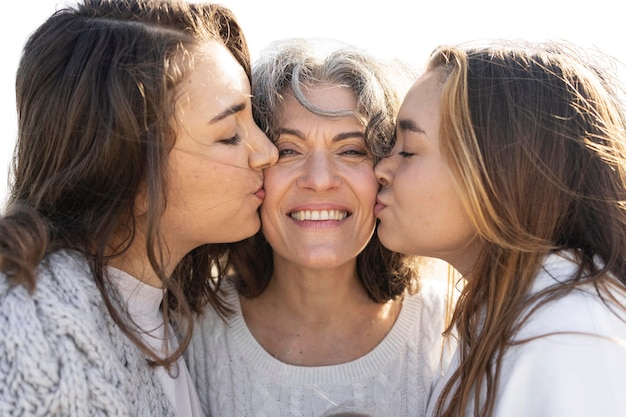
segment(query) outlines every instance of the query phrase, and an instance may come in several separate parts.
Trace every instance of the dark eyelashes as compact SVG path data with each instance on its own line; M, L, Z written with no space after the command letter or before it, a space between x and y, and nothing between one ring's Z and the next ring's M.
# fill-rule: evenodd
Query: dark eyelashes
M367 152L362 150L347 150L349 151L345 151L344 154L354 156L363 156L367 155Z
M343 155L351 157L358 157L369 156L368 152L360 150L348 150L341 153ZM293 149L287 148L285 149L279 149L278 154L279 152L279 157L288 156L293 156L299 154L299 152Z
M285 156L291 156L296 154L296 152L292 149L279 149L278 153L279 157L279 158Z
M241 136L240 138L239 134L235 134L234 136L228 139L221 140L220 142L229 145L236 145L240 143L241 141Z

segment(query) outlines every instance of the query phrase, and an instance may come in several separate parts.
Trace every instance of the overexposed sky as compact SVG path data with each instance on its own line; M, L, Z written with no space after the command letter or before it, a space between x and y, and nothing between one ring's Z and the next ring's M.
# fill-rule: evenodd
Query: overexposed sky
M286 0L224 0L219 2L232 9L238 17L246 35L254 58L264 46L276 39L293 36L335 38L369 50L382 56L402 58L419 68L433 48L444 43L454 43L487 38L520 38L532 40L563 39L610 54L626 64L626 48L624 44L626 19L618 8L619 2L612 0L584 1L580 0L528 0L524 2L508 2L500 0L433 0L420 2L408 0L318 0L314 1ZM59 7L72 3L72 0L14 0L3 5L3 15L0 19L3 58L0 71L0 207L4 204L9 163L16 135L14 81L21 50L28 36L51 14Z

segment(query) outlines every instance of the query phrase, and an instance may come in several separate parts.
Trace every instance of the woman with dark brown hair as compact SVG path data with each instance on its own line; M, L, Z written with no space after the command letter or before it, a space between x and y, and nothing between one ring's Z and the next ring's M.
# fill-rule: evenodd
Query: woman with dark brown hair
M93 416L202 416L182 353L190 341L194 313L209 304L221 312L225 307L215 292L220 283L223 246L210 245L237 241L253 235L261 227L257 210L265 196L262 170L277 161L276 149L253 121L250 98L250 63L246 42L237 21L228 9L210 4L152 0L88 0L55 12L26 42L17 75L18 136L8 205L0 226L0 415Z

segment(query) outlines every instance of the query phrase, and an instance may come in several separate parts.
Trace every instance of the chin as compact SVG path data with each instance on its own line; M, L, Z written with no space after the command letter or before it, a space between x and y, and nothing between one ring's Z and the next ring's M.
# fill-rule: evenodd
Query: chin
M261 225L260 219L257 217L255 220L247 222L245 225L241 224L240 225L235 232L231 237L231 241L234 242L238 241L243 240L252 236L257 233L260 229Z
M407 254L407 248L403 244L393 237L387 237L383 234L378 233L378 236L381 243L388 250L400 253Z
M397 249L392 248L393 244L393 238L388 238L387 234L385 233L384 228L379 225L376 231L378 237L383 246L390 250L394 251Z

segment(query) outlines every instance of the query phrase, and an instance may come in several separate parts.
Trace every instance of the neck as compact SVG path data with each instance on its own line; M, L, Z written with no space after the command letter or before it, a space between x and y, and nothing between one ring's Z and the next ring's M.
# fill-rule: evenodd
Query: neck
M339 268L311 270L300 268L276 268L268 287L260 296L252 299L241 298L242 312L249 330L266 351L285 363L304 366L321 366L348 362L368 353L384 338L393 325L401 308L401 301L396 301L380 304L370 299L356 272L356 262Z
M374 303L368 297L365 289L361 283L356 271L356 262L351 262L340 267L325 269L310 269L299 267L284 266L279 263L275 265L275 269L267 289L261 296L264 296L275 305L280 305L292 317L297 317L301 320L309 322L330 320L337 321L337 315L352 310L356 307Z
M159 288L162 288L162 283L149 261L146 249L145 237L142 233L137 233L134 238L130 246L124 253L111 259L108 263L114 267L122 270L148 285ZM170 276L173 271L174 267L181 259L175 260L167 255L164 261L163 270L166 276ZM119 244L114 247L121 247Z

